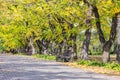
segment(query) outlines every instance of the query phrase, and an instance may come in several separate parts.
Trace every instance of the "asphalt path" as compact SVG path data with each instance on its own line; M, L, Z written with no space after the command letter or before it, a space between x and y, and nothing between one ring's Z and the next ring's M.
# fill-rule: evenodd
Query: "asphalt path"
M20 56L4 55L0 55L0 80L120 80L120 76L112 76L104 74L99 74L95 73L82 69L73 68L69 66L65 66L60 64L57 62L51 61L47 61L36 59L30 58L32 57L24 56Z

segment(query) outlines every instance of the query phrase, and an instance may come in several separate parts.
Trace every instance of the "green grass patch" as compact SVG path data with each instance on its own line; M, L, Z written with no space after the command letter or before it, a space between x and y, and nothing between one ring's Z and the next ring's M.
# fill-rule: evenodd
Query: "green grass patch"
M16 53L18 54L14 54L17 55L26 55L26 53ZM12 52L11 54L13 54Z
M85 60L84 60L77 61L77 64L80 65L93 66L103 67L109 69L113 70L120 71L120 64L114 63L116 62L108 63L104 63L96 61Z
M34 54L33 56L36 58L38 58L46 60L56 60L56 56L44 54Z
M110 63L106 63L104 67L106 68L115 70L120 71L120 64L118 64L114 62Z

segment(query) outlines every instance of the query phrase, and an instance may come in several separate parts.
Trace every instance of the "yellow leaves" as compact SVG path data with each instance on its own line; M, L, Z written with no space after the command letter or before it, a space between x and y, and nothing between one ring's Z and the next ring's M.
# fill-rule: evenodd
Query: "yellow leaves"
M9 26L7 26L3 25L5 26L0 26L0 31L3 35L4 34L9 31Z
M14 15L14 20L17 21L22 21L23 20L23 16L18 14ZM14 22L13 21L13 23L14 23Z
M120 8L113 8L112 13L113 15L120 12Z
M42 7L37 7L35 10L41 13L43 13L43 11Z
M112 5L113 4L112 0L108 0L107 3L108 5Z
M72 9L70 7L66 7L65 9L66 11L70 11Z
M33 35L34 31L34 29L30 28L28 28L25 36L27 37L25 38L28 38Z
M62 10L58 13L60 13L60 16L66 17L70 16L70 13L67 11Z
M104 4L108 5L112 5L113 4L112 0L110 0L104 1L106 0L101 0L100 3L97 4L102 4L106 5Z
M37 0L23 0L21 1L25 4L33 3Z
M64 27L64 28L67 32L68 29L68 26L65 22Z
M18 26L12 26L12 25L9 25L9 26L1 26L0 28L2 29L0 30L0 35L3 42L4 42L3 47L5 47L8 50L11 48L11 49L19 47L22 45L21 42L22 42L23 36L20 35L23 35L23 33L21 34L22 31L21 31L21 29L20 29L21 27L18 27ZM25 36L25 35L24 36Z
M7 26L2 26L1 28L4 32L7 28Z
M103 30L107 33L109 33L111 29L109 28L111 27L105 27L107 26L103 27Z
M64 11L70 13L75 13L79 12L79 9L78 8L69 6L70 7L66 7Z
M42 32L41 34L41 30L36 28L38 26L33 26L35 27L27 28L26 32L23 32L26 34L22 35L26 37L24 38L29 38L35 36L37 37L34 37L34 41L38 40L39 39L40 39Z
M6 47L7 50L17 48L18 47L18 43L20 47L20 45L15 39L15 38L8 38L4 40L3 38L4 42L3 46Z
M111 14L111 11L114 6L114 2L113 4L112 0L106 0L108 1L102 0L101 2L96 4L96 6L97 6L100 13L100 14L105 15Z
M80 6L84 6L84 4L83 0L80 2Z
M99 12L102 14L102 16L105 16L106 15L106 16L111 16L111 17L116 14L115 14L120 12L120 6L119 6L119 3L114 1L114 2L111 0L104 1L105 0L101 1L101 3L99 3L97 5L99 9ZM104 15L103 15L104 14Z

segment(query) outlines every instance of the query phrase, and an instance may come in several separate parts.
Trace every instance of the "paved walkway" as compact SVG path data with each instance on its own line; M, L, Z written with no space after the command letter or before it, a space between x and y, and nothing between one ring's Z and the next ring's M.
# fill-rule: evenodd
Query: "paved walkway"
M120 76L110 76L103 74L98 74L91 72L81 69L72 68L67 66L60 65L59 63L55 62L46 61L33 59L29 57L16 56L12 56L0 55L0 80L120 80Z

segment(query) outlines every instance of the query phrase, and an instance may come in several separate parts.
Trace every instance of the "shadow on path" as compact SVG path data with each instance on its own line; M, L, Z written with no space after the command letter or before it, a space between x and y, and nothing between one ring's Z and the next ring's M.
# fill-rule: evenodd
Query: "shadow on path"
M113 76L109 76L101 74L97 74L90 72L80 69L77 69L66 66L63 66L59 64L56 62L45 61L39 60L35 60L28 57L12 56L2 56L4 55L0 56L0 80L119 80L120 78L120 77Z

